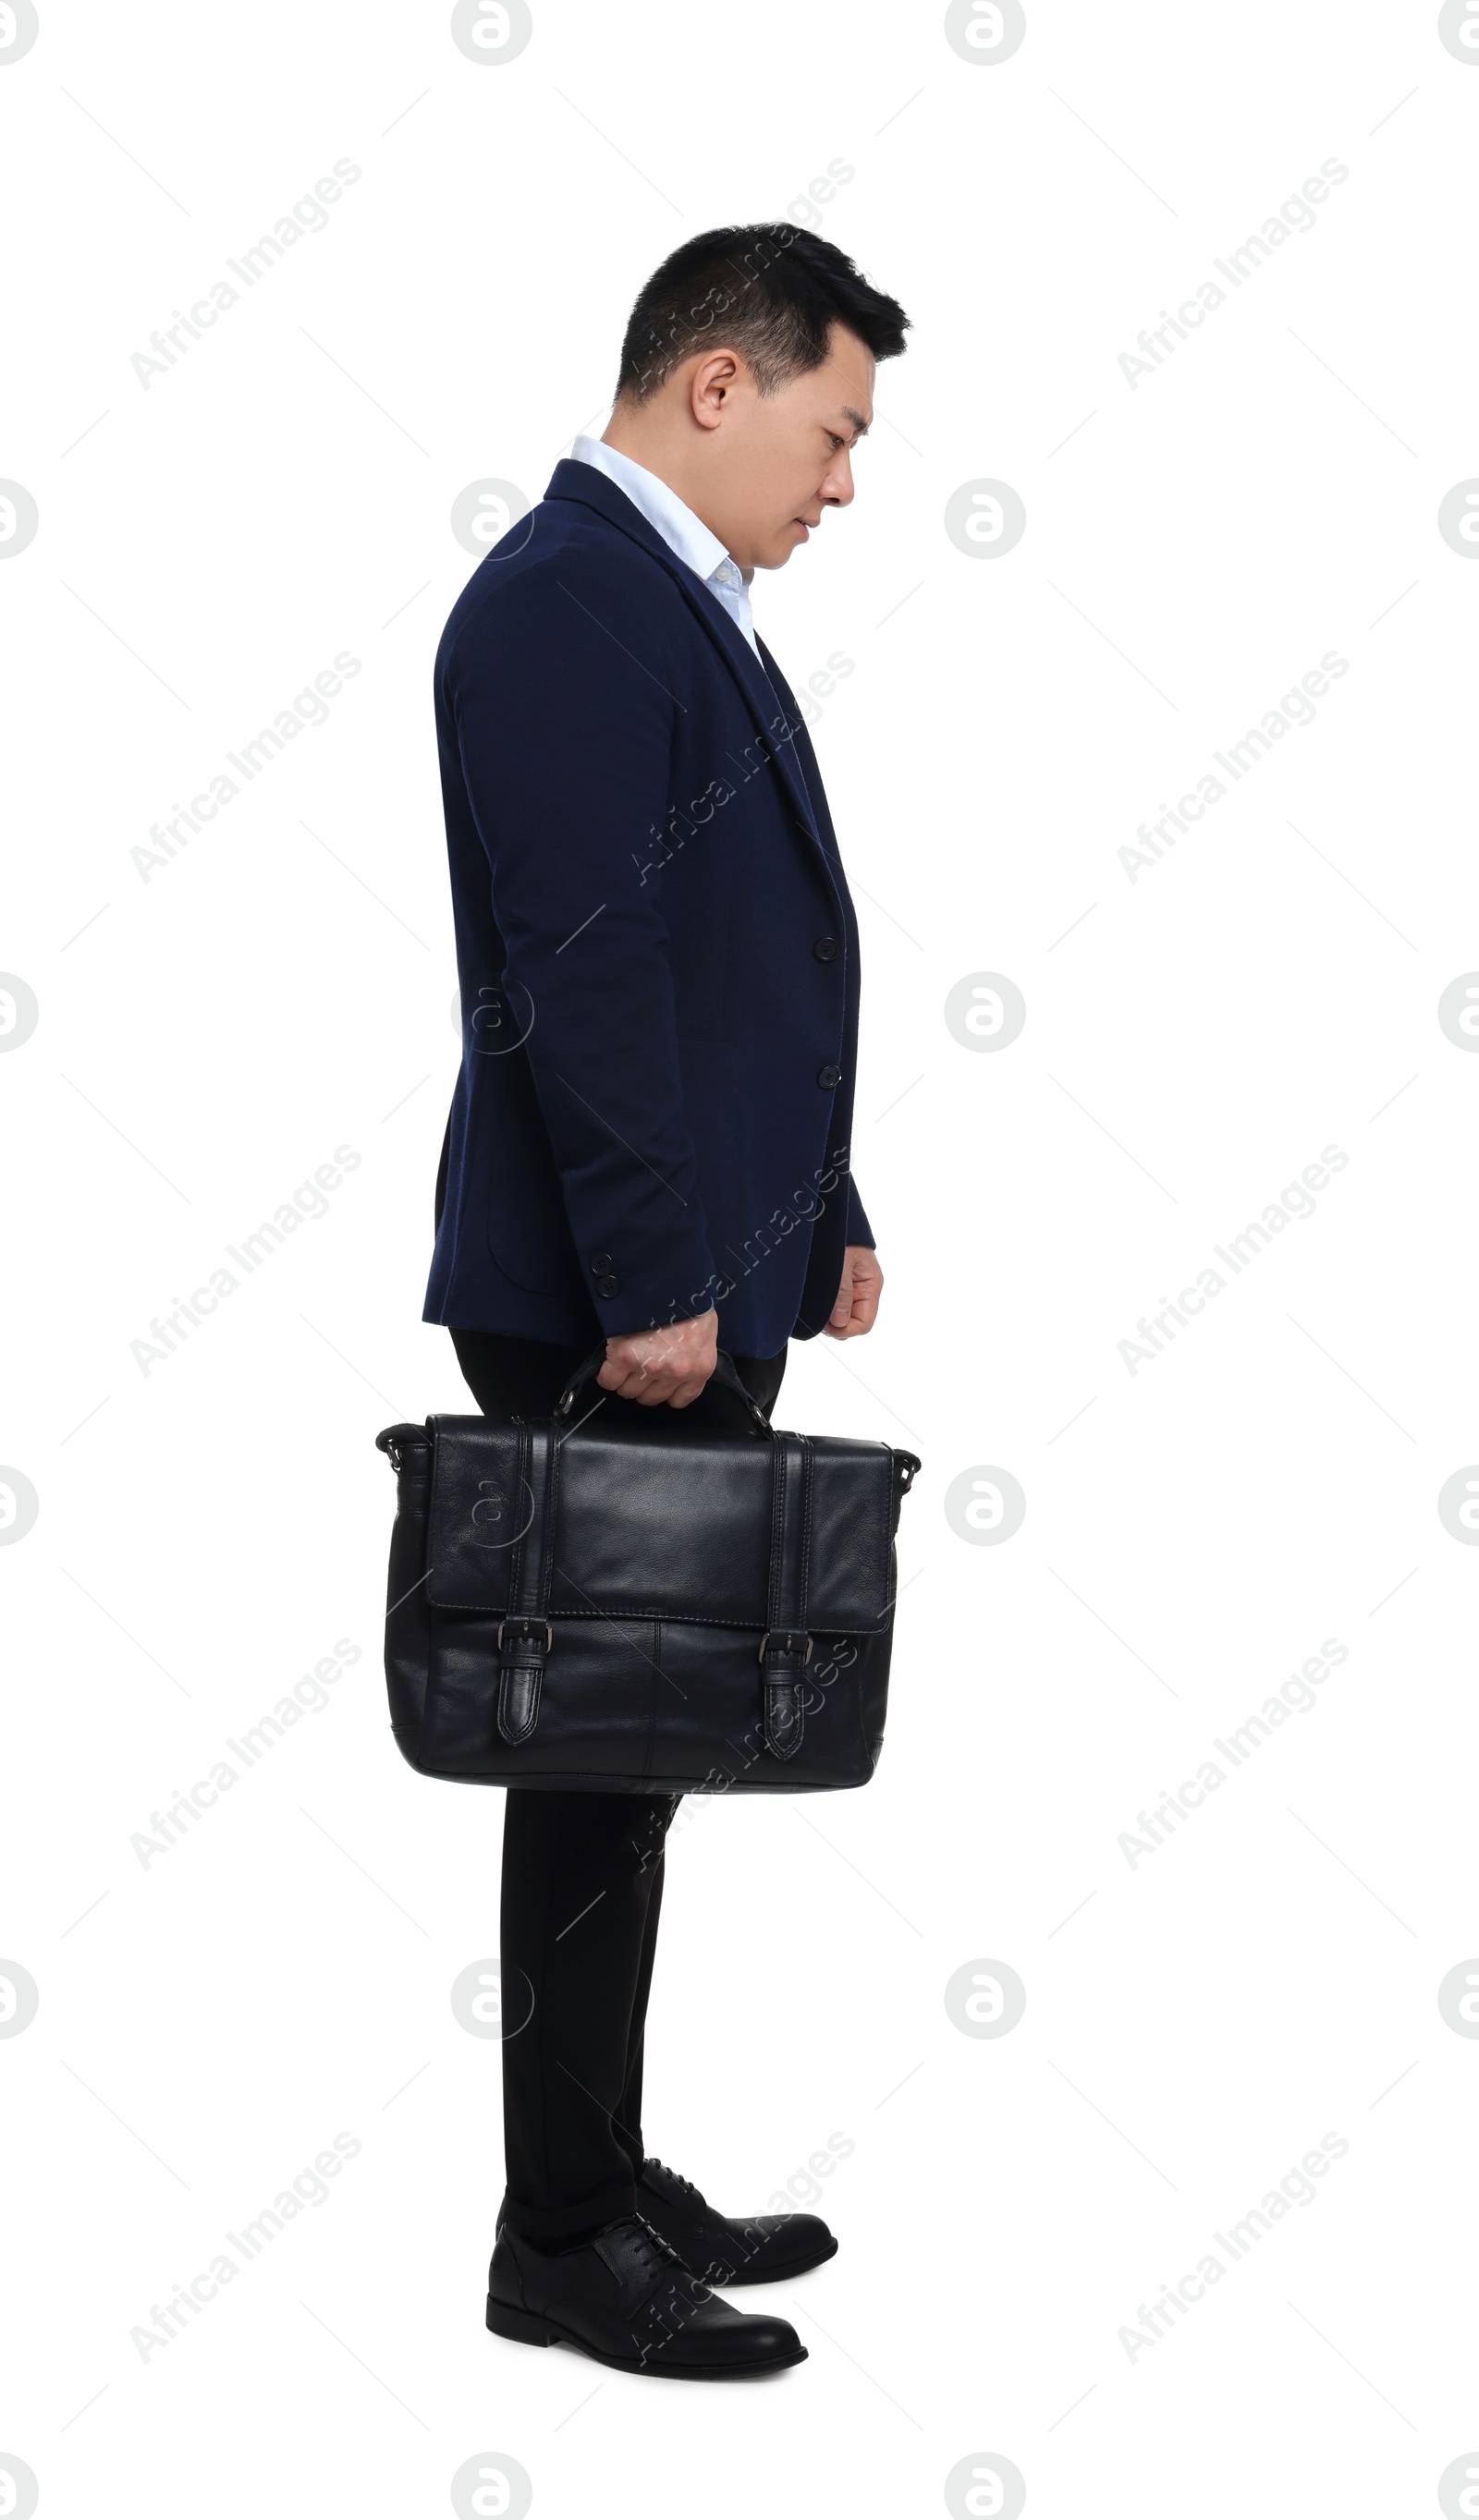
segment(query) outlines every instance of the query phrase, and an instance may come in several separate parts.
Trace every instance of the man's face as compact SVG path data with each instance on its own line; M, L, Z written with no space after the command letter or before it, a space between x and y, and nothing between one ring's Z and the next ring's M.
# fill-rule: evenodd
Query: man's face
M840 325L833 324L825 364L791 381L768 397L760 395L746 367L721 393L722 417L713 451L720 460L707 467L705 518L743 569L782 567L819 523L825 508L848 506L854 497L851 452L871 423L875 362L863 342Z

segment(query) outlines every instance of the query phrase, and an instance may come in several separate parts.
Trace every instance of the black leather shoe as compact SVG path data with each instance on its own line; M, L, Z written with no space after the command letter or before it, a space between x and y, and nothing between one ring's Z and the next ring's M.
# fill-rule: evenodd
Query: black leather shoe
M692 2273L713 2284L734 2286L777 2280L809 2271L836 2255L838 2242L822 2219L810 2214L761 2215L742 2221L719 2215L690 2182L650 2156L644 2162L638 2188L639 2209Z
M489 2272L486 2325L501 2337L533 2345L568 2344L604 2364L637 2374L694 2379L736 2379L783 2369L809 2358L794 2329L780 2318L742 2316L696 2278L641 2215L616 2220L584 2244L549 2254L504 2228L499 2232Z

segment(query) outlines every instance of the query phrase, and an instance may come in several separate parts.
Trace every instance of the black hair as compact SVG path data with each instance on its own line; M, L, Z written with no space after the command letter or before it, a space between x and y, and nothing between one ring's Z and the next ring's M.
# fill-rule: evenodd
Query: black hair
M676 248L643 286L632 308L622 349L617 397L645 402L674 370L712 338L741 351L763 396L826 362L831 325L840 324L861 340L877 362L902 353L909 320L897 300L873 288L845 253L824 238L781 222L709 230Z

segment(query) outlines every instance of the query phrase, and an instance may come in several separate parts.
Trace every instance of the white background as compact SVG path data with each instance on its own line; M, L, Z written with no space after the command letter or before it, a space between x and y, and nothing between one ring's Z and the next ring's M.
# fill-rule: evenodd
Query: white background
M1439 1487L1477 1457L1472 1113L1479 1064L1439 1028L1439 993L1479 960L1471 796L1474 569L1437 531L1439 500L1477 472L1471 295L1479 67L1446 50L1429 5L1035 6L1011 60L963 60L935 9L548 0L517 61L470 62L436 5L75 6L0 71L11 378L0 470L35 498L40 530L0 571L13 834L2 963L36 994L37 1029L4 1060L12 1334L0 1455L38 1494L36 1526L7 1552L1 1952L37 1983L35 2021L0 2046L7 2153L0 2449L35 2472L44 2512L442 2512L462 2462L497 2451L529 2472L536 2513L933 2512L972 2452L1012 2460L1033 2512L1436 2513L1439 2475L1475 2445L1476 2045L1440 2017L1439 1981L1476 1951L1473 1554L1439 1521ZM472 1401L423 1305L436 1161L458 1051L430 681L439 625L475 563L447 523L459 491L493 476L536 498L577 431L602 428L634 290L678 240L716 222L786 216L834 159L852 171L813 216L915 319L908 356L883 369L855 506L756 594L757 619L797 688L837 650L855 662L813 725L863 929L864 1017L855 1163L889 1281L872 1339L795 1348L780 1418L913 1446L889 1746L863 1795L685 1808L673 1837L649 2041L647 2139L731 2211L759 2210L834 2132L855 2143L825 2186L840 2256L777 2295L812 2359L763 2388L664 2390L486 2336L482 2294L501 2174L496 2048L453 2019L452 1979L496 1947L500 1795L417 1779L391 1745L377 1655L393 1487L376 1429ZM130 853L342 651L362 663L328 714L147 881ZM343 2130L362 2146L328 2193L147 2362L129 2336ZM1118 853L1331 650L1350 670L1172 853L1132 879ZM146 388L129 361L344 157L362 172L314 233ZM344 1145L361 1163L230 1301L145 1373L131 1344ZM344 1638L360 1660L168 1853L142 1865L132 1837ZM1333 157L1348 179L1195 334L1132 387L1119 358ZM1163 1352L1131 1372L1119 1345L1331 1145L1347 1166ZM1151 1857L1118 1841L1330 1638L1348 1659ZM1349 2149L1153 2347L1119 2336L1329 2132ZM947 1029L947 993L973 972L1004 973L1027 999L1021 1038L982 1057ZM980 1464L1009 1469L1028 1501L1015 1538L973 1547L945 1518L949 1482ZM945 504L983 476L1018 490L1027 533L997 561L950 543ZM959 2034L945 1984L981 1958L1021 1975L1026 2016L1000 2040Z

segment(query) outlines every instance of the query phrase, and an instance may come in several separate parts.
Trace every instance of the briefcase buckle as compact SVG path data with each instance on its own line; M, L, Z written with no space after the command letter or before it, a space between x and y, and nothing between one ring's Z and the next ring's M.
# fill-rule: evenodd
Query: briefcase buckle
M499 1620L495 1640L496 1650L501 1653L504 1647L505 1630L511 1627L524 1631L518 1642L528 1642L532 1641L531 1632L542 1627L544 1631L544 1652L552 1652L553 1633L551 1622L521 1615L512 1615Z
M777 1650L792 1654L799 1649L792 1640L797 1632L786 1630L766 1631L763 1637L757 1660L763 1662L771 1636L782 1638L786 1641ZM813 1649L813 1638L809 1634L805 1634L806 1652L804 1658L804 1666L811 1661Z

